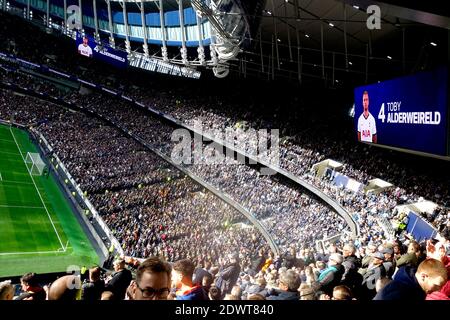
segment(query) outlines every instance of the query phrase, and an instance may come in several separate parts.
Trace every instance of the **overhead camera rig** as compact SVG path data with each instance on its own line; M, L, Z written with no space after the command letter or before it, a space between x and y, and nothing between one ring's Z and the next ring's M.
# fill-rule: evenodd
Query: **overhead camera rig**
M160 56L150 55L147 44L144 40L143 49L143 53L130 51L131 46L127 37L125 42L130 59L146 59L153 58L161 59L165 62L179 65L183 65L187 68L201 66L212 69L215 76L219 78L225 78L229 73L229 66L228 62L236 58L241 50L241 46L244 40L249 37L250 26L246 16L245 10L241 3L241 0L191 0L191 5L200 21L204 22L205 18L209 23L210 44L209 47L209 59L207 59L207 54L201 40L197 48L197 56L193 59L188 54L188 50L185 44L185 35L183 29L182 34L183 41L178 57L169 57L165 39L162 43ZM144 15L144 3L149 2L154 3L160 11L161 21L163 21L164 11L164 0L110 0L108 1L120 3L124 11L124 16L126 16L126 8L123 7L128 3L135 3L140 10L142 15ZM183 0L176 0L179 6L179 12L183 13ZM184 17L180 17L180 25L184 25Z

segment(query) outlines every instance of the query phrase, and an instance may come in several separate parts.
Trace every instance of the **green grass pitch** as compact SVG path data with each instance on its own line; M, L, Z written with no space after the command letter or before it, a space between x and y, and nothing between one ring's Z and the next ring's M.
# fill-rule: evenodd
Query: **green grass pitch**
M8 126L0 125L0 277L21 275L27 272L45 273L66 271L68 266L76 265L89 267L99 262L98 256L78 222L70 206L57 183L54 176L47 177L30 175L24 162L27 152L38 152L37 147L30 140L27 132Z

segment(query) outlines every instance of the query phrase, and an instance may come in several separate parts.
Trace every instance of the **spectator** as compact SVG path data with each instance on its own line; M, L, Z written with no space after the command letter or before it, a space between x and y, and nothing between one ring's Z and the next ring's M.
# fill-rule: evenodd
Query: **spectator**
M355 295L358 296L360 291L363 280L362 276L357 272L361 267L361 260L355 256L355 252L356 254L356 249L354 245L348 243L343 246L343 256L344 260L342 264L345 269L344 273L342 277L341 284L345 285L350 288Z
M172 285L176 290L176 300L208 300L207 295L203 288L200 284L196 285L193 284L192 279L195 267L191 260L187 259L183 259L178 261L173 264L172 273Z
M80 278L78 276L70 275L66 275L56 280L50 285L48 293L48 300L73 301L78 299L79 297L81 282Z
M427 259L420 264L418 268L411 266L400 267L392 282L388 284L375 296L374 300L405 300L410 301L425 300L427 294L430 294L441 289L447 280L447 271L441 261L434 259Z
M132 277L131 271L126 268L125 259L117 259L113 264L115 272L111 276L111 278L105 286L105 290L113 292L114 296L114 299L118 299L121 300L125 299L125 294L127 289L130 284Z
M256 294L261 294L259 295L265 296L267 295L267 291L266 286L267 283L264 277L261 276L256 279L254 284L251 284L247 286L244 292L244 294L248 296Z
M386 276L386 271L383 264L384 260L384 256L381 252L377 251L372 255L372 259L367 269L360 270L363 275L363 279L361 293L361 298L364 300L371 300L376 294L376 284L377 280L382 278Z
M14 296L14 287L9 280L7 281L0 282L0 300L13 300Z
M211 286L211 287L208 294L210 300L221 300L222 294L220 288L219 288L215 286Z
M343 259L342 255L338 253L333 253L329 255L328 263L328 267L320 273L318 280L318 290L330 296L332 295L332 291L334 287L340 283L345 270L342 265Z
M235 297L236 299L234 300L241 300L242 292L242 290L240 286L239 285L235 285L235 287L234 285L231 291L231 295Z
M220 288L223 296L231 292L232 287L235 285L240 273L239 256L235 253L229 255L229 263L225 265L222 269L218 274L218 278L216 282L216 286Z
M384 287L392 281L391 279L386 277L381 277L383 278L379 278L376 282L376 291L377 293L381 291Z
M292 270L288 270L281 273L279 279L279 289L271 290L268 294L266 300L299 300L299 294L298 289L300 285L300 280L297 274Z
M410 241L412 242L408 245L408 249L406 253L400 256L400 258L396 261L396 265L398 268L404 266L417 266L419 261L418 258L420 255L420 247L419 243L415 241Z
M344 285L338 285L340 286L336 286L333 290L332 300L353 300L351 289Z
M168 263L157 257L152 257L147 259L139 265L136 274L136 281L131 284L132 300L166 300L170 292L172 267Z
M388 278L392 278L393 275L396 267L394 257L394 252L393 248L388 247L381 251L384 255L384 260L383 265L385 269L386 273L386 275Z
M208 273L204 275L202 281L202 286L206 293L207 294L208 294L210 289L212 285L214 280L212 275L209 273Z
M37 275L34 273L27 273L20 278L23 293L18 296L17 300L33 300L37 301L46 300L46 293L44 289L39 284L37 279Z
M104 291L105 287L104 281L100 278L100 273L101 271L99 267L96 267L89 269L89 281L88 283L84 283L82 287L82 300L86 300L91 301L100 300L102 292Z

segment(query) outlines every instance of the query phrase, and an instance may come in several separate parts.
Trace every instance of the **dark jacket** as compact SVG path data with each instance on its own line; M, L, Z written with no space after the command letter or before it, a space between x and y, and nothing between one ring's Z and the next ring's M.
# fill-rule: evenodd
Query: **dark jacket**
M205 276L210 275L212 278L212 276L206 269L202 268L198 268L196 269L195 269L193 277L193 283L197 285L202 285L202 281Z
M403 300L414 301L425 300L426 294L420 286L415 276L417 268L409 266L399 268L393 280L388 284L375 296L374 300Z
M292 292L294 291L287 291L276 289L275 290L271 290L267 297L266 296L266 300L299 300L300 298L299 293L298 291Z
M123 300L125 297L126 290L130 284L132 277L131 271L127 269L123 269L114 273L113 272L112 278L108 283L106 286L105 290L113 292L114 296L114 300Z
M335 266L329 267L321 272L318 282L320 286L318 290L330 296L331 296L334 287L340 284L343 275L345 270L343 266L341 265L337 265Z
M236 283L240 273L241 269L239 263L235 263L233 264L229 264L224 267L220 272L219 270L218 278L216 282L216 286L220 288L223 296L226 294L230 293L232 288Z
M100 281L84 283L82 287L82 294L81 299L84 300L91 301L100 300L102 294L105 288L105 285L103 280L98 280Z
M252 276L260 271L266 260L266 257L258 255L251 261L251 264L250 268L253 272Z
M208 296L202 286L194 286L194 287L187 291L183 292L177 292L176 295L176 300L209 300Z
M376 284L377 280L386 276L386 271L383 264L376 266L370 266L365 272L363 276L363 281L361 291L361 300L372 300L376 294Z
M264 287L259 286L261 285L256 284L252 284L248 286L247 287L244 292L247 296L255 294L259 294L263 296L266 296L267 294L267 289Z
M359 297L360 289L361 291L361 287L363 280L363 276L357 271L361 266L361 260L354 255L343 258L345 259L342 264L345 270L341 280L341 284L346 286L350 288L354 296Z
M286 267L287 269L291 269L292 267L296 267L303 268L304 266L304 262L302 259L298 259L298 258L294 256L289 253L287 253L283 258L282 263L282 267Z

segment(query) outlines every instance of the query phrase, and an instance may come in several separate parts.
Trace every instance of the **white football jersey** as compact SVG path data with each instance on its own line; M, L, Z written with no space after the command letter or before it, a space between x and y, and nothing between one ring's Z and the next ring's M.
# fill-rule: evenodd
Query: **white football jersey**
M376 127L376 123L374 117L369 113L367 120L364 116L364 113L362 113L359 118L358 121L358 132L360 132L361 137L361 141L367 142L371 142L373 141L372 137L377 133Z
M78 47L78 50L80 53L81 54L88 57L91 57L93 53L91 48L89 46L85 46L82 44L81 43Z

